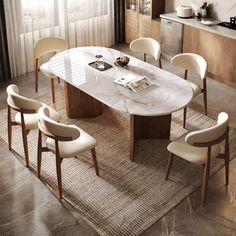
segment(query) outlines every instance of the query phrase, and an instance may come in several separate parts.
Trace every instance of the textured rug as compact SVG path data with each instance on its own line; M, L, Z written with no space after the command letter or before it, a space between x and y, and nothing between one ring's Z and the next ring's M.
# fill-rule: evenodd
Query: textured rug
M170 175L169 182L164 179L166 169L168 154L166 147L169 141L163 140L142 140L137 143L135 151L135 162L129 161L129 117L126 113L121 113L105 107L104 112L101 116L91 119L83 119L75 120L66 118L65 107L64 103L56 104L56 108L61 114L63 118L61 121L69 124L75 124L85 130L97 139L98 145L96 149L100 172L100 177L96 177L92 160L91 153L87 152L77 158L71 158L63 160L62 165L63 195L89 224L101 235L110 235L114 236L131 235L139 235L159 219L193 191L200 186L202 177L202 168L191 164L179 159L175 159ZM57 186L54 155L50 153L44 153L42 160L42 179L57 193ZM188 110L187 127L191 130L201 129L214 125L215 121L190 109ZM171 139L175 139L188 131L182 128L182 111L173 114L171 128ZM31 131L28 137L29 142L30 164L32 168L36 169L37 140L38 131ZM23 148L21 136L21 131L19 127L13 127L13 149L21 156L23 156ZM7 143L7 133L6 110L1 111L0 130L0 135ZM232 160L236 155L236 132L230 129L230 156ZM211 175L217 172L223 165L223 161L219 159L212 161L211 170ZM44 102L48 103L48 95L39 99ZM60 90L57 96L57 102L62 95Z

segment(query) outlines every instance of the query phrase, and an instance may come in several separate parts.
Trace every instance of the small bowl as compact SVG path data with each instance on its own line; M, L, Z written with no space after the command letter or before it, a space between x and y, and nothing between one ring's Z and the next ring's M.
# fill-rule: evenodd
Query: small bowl
M128 65L130 58L126 56L122 57L118 57L116 60L116 62L119 66L123 67L126 67Z

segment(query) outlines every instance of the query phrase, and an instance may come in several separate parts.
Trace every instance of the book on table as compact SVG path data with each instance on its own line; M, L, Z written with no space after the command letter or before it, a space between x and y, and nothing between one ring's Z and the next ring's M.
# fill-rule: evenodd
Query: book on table
M146 77L142 77L135 75L131 74L127 74L129 75L126 75L121 78L115 80L114 82L124 87L128 88L134 92L137 93L142 91L148 88L153 85L151 81L147 78Z

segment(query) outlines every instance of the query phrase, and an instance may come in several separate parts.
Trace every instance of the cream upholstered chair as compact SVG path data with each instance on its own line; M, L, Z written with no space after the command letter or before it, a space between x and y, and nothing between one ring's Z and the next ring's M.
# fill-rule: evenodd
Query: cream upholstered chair
M67 125L59 123L50 118L49 110L45 107L41 107L39 111L40 117L39 122L38 151L38 177L40 177L41 167L41 162L42 152L49 151L55 153L56 159L56 165L57 177L59 193L59 197L62 198L62 191L61 168L61 163L64 158L68 158L73 157L88 150L91 150L92 155L95 168L96 175L99 176L99 173L97 161L95 147L97 144L96 140L91 136L81 129L74 125ZM48 137L46 141L46 147L42 147L42 133Z
M161 59L161 53L160 46L159 41L158 43L155 39L149 38L138 38L130 43L130 47L131 51L135 52L139 52L144 53L144 61L146 61L146 56L147 54L152 56L156 59L155 60L159 62L159 67L162 68Z
M207 191L208 182L210 167L210 162L212 158L223 158L225 161L225 171L226 185L228 185L229 179L229 142L228 131L229 133L228 122L229 118L227 113L221 112L218 116L217 124L213 127L202 130L191 132L184 135L169 144L167 148L170 153L167 168L166 179L168 179L170 170L174 156L177 156L195 164L204 166L204 174L202 188L202 192L201 203L204 207ZM224 154L220 153L220 143L225 139L225 143Z
M54 103L55 101L54 81L54 79L58 77L57 76L50 72L49 68L48 67L48 63L43 63L39 68L39 59L43 56L49 53L51 53L67 49L68 48L68 44L64 39L53 37L46 37L48 38L43 38L38 40L35 44L34 47L35 67L35 90L37 93L38 89L38 71L40 70L47 78L51 79L52 99Z
M19 90L17 86L15 85L9 85L7 88L7 92L8 96L7 100L8 106L8 140L9 150L13 149L12 148L12 126L17 125L21 125L22 131L22 136L25 156L26 162L26 166L29 167L29 162L28 147L27 136L30 130L34 130L38 129L38 112L39 108L43 106L47 106L53 119L58 120L60 119L60 115L53 109L49 107L45 104L32 99L27 98L19 94ZM11 115L11 109L15 110L17 112L15 116L15 120L13 122Z
M207 115L207 92L206 79L207 63L205 59L201 56L197 54L191 53L183 53L177 55L172 58L171 63L173 66L185 69L185 72L184 79L187 80L187 75L188 71L195 73L199 75L203 82L203 88L202 88L196 84L190 81L188 81L193 90L193 97L195 97L201 93L203 93L204 105L204 114ZM186 125L187 107L184 108L183 127L185 128Z

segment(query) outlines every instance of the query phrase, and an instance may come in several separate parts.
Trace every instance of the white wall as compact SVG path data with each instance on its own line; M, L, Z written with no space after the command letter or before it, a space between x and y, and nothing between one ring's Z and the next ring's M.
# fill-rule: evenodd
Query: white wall
M229 18L232 16L236 16L236 0L206 0L208 4L211 4L210 10L210 14L212 18L218 19L222 21L229 21ZM200 8L200 7L205 0L165 0L166 2L166 13L169 13L175 11L176 7L182 5L190 5L194 8L192 9Z

